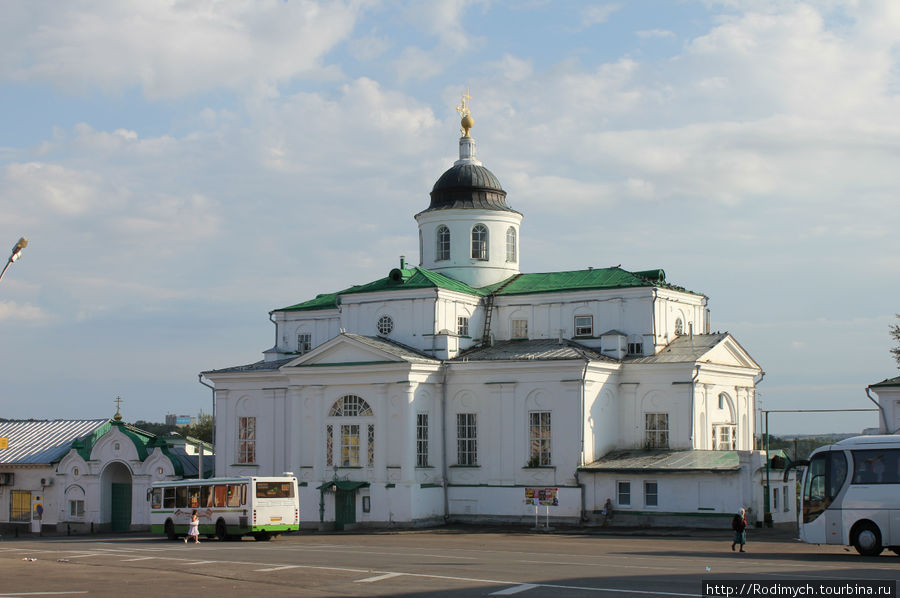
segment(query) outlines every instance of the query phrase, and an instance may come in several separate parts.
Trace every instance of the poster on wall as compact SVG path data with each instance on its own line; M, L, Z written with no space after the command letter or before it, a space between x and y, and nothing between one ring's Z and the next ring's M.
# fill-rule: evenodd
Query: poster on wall
M525 487L525 504L530 505L559 506L558 493L558 488L531 488Z

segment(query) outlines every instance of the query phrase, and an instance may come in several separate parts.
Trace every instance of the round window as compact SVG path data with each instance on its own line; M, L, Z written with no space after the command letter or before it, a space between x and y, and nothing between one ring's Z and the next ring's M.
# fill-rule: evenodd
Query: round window
M390 334L393 329L393 322L390 316L384 315L379 318L377 325L377 329L379 334L385 335Z

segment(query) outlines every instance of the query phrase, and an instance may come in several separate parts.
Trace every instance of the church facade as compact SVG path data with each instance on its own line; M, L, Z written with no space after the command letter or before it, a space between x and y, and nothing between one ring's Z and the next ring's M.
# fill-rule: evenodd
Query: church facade
M216 475L276 475L290 470L300 481L301 519L308 525L427 525L452 520L529 521L536 509L525 498L532 488L555 488L556 504L548 507L551 519L600 522L608 498L620 521L682 521L685 517L718 515L724 523L740 507L760 503L757 473L761 457L754 449L755 390L763 370L729 333L710 332L707 297L667 281L662 269L631 271L618 267L526 274L519 270L521 213L511 208L497 177L478 160L466 112L457 161L435 182L427 208L417 214L420 256L416 267L403 259L382 278L271 311L277 342L259 362L203 372L216 385Z

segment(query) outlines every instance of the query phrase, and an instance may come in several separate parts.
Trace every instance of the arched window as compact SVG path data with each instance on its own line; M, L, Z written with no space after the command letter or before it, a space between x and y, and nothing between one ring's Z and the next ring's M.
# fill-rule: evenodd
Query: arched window
M341 467L358 467L364 464L370 467L374 466L375 448L375 424L352 419L335 426L330 425L326 426L326 463L330 465L334 464L334 443L333 434L336 427L340 431L338 462ZM357 395L346 395L336 401L332 406L329 412L329 417L344 417L348 418L373 417L373 411L366 401ZM365 430L365 436L361 435Z
M436 261L446 260L450 260L450 232L447 226L442 225L437 229L436 240Z
M472 250L471 255L472 259L484 260L488 260L488 230L486 226L482 224L476 224L472 230Z
M516 239L516 231L514 227L510 226L507 231L506 236L506 262L517 262Z
M675 322L675 328L674 332L676 336L679 336L683 334L683 323L681 319L682 318L677 318Z
M329 413L329 416L340 417L352 417L373 416L372 410L366 401L360 397L355 395L346 395L334 403Z

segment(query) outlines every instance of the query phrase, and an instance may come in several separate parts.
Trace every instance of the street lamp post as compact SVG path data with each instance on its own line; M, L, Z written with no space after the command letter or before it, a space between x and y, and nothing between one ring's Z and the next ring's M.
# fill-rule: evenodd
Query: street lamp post
M6 264L0 272L0 278L1 280L3 275L11 264L17 260L21 255L22 250L28 245L28 241L25 237L21 237L13 247L11 254Z

